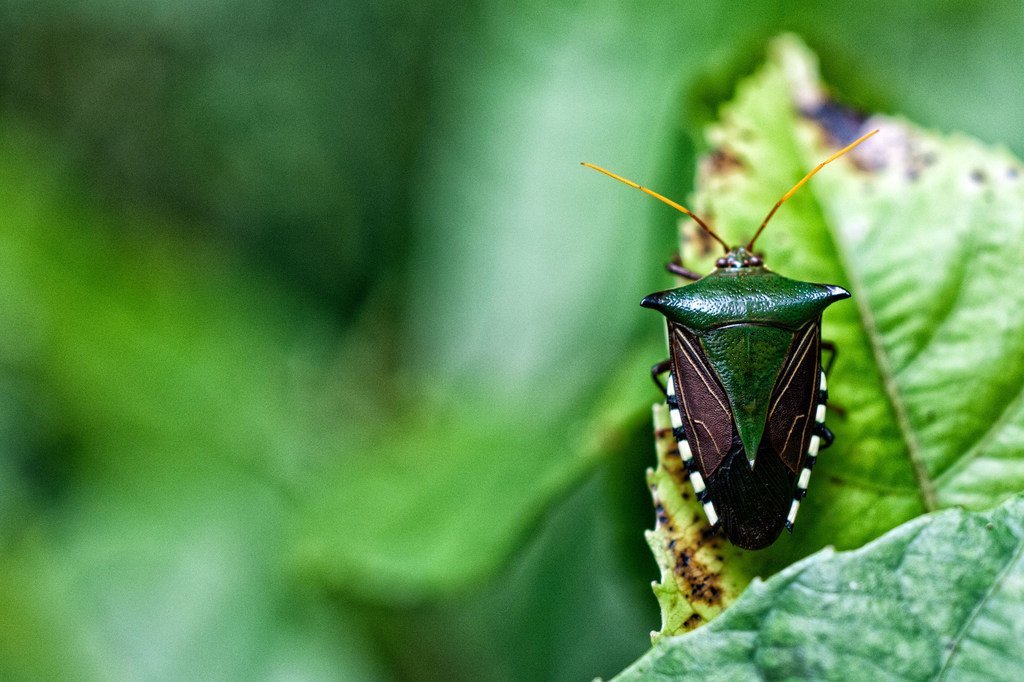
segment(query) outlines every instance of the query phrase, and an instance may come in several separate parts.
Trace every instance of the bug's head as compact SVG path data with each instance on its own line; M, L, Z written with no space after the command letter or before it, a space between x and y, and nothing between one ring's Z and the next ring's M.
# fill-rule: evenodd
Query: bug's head
M763 261L762 257L751 252L744 246L736 246L728 251L726 255L717 259L715 266L719 269L735 269L757 267L763 267Z

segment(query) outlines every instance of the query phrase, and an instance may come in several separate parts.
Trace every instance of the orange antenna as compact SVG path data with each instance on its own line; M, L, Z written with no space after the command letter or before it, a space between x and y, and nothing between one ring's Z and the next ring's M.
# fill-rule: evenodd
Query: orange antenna
M581 162L581 165L590 168L608 176L655 198L687 215L695 221L701 228L722 245L727 253L730 249L724 240L717 235L705 222L686 208L679 204L647 188L600 167L586 162Z
M746 251L752 251L754 243L781 205L795 193L812 177L826 165L842 156L853 149L880 131L876 129L859 138L831 156L817 166L806 175L786 193L782 197L774 206L768 214L746 247Z

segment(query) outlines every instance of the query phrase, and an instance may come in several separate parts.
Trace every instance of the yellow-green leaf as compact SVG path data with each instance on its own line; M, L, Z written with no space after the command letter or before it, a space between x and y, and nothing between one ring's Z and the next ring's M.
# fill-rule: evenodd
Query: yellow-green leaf
M1006 152L965 138L927 132L899 118L863 115L832 100L818 76L815 56L792 37L775 41L767 63L742 83L705 135L712 148L701 163L693 208L735 244L747 239L780 196L815 165L855 137L875 127L882 132L817 176L781 209L758 244L772 268L790 277L842 285L852 292L853 300L828 309L823 333L840 347L829 388L836 444L820 456L793 533L761 553L714 548L725 560L720 579L730 585L720 609L754 576L770 574L827 545L855 548L921 513L956 505L985 510L1024 488L1024 409L1020 377L1024 375L1024 289L1012 283L1021 270L1015 247L1024 237L1024 183L1020 163ZM665 611L663 633L672 634L698 623L690 618L701 599L665 600L666 592L691 593L694 589L680 563L678 541L660 525L652 537L664 579L656 589ZM702 241L684 243L690 264L708 267L711 256ZM700 512L691 499L670 521L677 526ZM705 552L700 534L685 551ZM662 466L654 476L666 482ZM674 554L665 548L675 539Z

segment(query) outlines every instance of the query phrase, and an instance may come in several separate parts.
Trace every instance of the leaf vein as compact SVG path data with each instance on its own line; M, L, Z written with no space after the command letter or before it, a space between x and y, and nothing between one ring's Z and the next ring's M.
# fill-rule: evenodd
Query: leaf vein
M894 412L919 489L925 511L937 510L937 495L921 453L921 447L911 424L906 406L896 381L895 374L890 358L884 348L874 315L868 304L867 288L852 265L841 233L825 215L823 210L823 222L831 235L836 253L852 289L857 293L853 297L859 313L862 326L866 335L881 376L886 395ZM815 197L819 207L823 209L824 203L816 192Z
M959 652L962 643L966 637L971 627L989 601L1002 585L1011 571L1020 561L1024 552L1024 539L1018 537L1017 550L997 576L990 587L981 597L973 610L959 630L953 640L953 644L942 666L936 676L936 680L945 679L950 671L952 662Z

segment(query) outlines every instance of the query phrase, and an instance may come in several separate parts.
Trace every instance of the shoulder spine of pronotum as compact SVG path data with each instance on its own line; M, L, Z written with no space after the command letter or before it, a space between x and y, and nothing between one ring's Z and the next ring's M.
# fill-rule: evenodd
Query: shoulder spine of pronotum
M879 131L870 131L813 168L777 201L746 245L730 247L706 222L683 206L655 192L593 164L583 164L645 193L685 213L726 250L712 272L703 277L687 269L677 259L667 265L669 271L693 283L646 296L640 305L660 311L667 320L670 358L652 367L652 377L665 394L675 438L693 489L711 525L719 528L732 543L745 549L761 549L775 542L784 527L791 531L818 453L832 444L833 434L824 424L827 398L826 377L836 356L835 347L821 340L821 314L827 306L851 295L843 287L788 279L767 269L753 246L778 209L817 172ZM827 366L822 367L822 347L833 352ZM663 385L658 377L669 371L668 381Z

